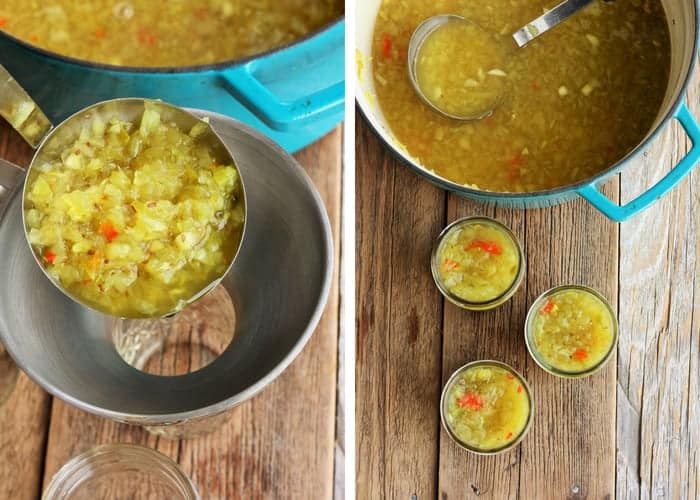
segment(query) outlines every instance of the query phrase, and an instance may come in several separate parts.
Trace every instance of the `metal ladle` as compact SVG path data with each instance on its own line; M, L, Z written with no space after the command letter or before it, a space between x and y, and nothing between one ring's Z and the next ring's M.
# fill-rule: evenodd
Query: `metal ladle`
M494 109L485 109L480 113L464 116L447 112L439 107L427 97L419 85L416 73L416 68L420 51L424 42L430 35L449 21L460 20L465 21L464 17L452 14L445 14L430 17L423 21L414 31L409 42L408 55L408 68L410 80L418 96L431 108L444 116L462 121L482 119L490 115ZM595 0L565 0L541 16L527 24L511 35L519 49L531 41L570 17L594 1Z
M0 113L36 152L27 170L23 196L26 196L26 186L30 184L35 172L34 166L49 161L56 151L64 148L78 137L82 129L90 126L96 116L101 116L106 123L113 117L132 123L138 122L147 103L156 107L164 122L173 123L182 131L188 132L197 124L207 125L197 137L198 142L206 145L220 164L237 165L226 145L212 127L191 113L179 107L159 101L141 98L122 98L109 100L94 104L77 112L55 127L34 101L4 67L0 64ZM163 315L156 316L169 317L177 313L185 306L196 301L215 288L232 267L240 245L240 240L238 246L227 265L227 269L223 274L187 300L183 301L174 309ZM35 260L49 280L68 297L84 306L95 309L95 307L66 290L58 281L50 276L42 264L40 259L32 249ZM244 184L241 178L243 202L247 210ZM22 170L18 167L7 170L21 176ZM26 224L24 224L25 237L30 247ZM245 235L245 221L241 238ZM9 164L5 160L1 160L4 165ZM143 318L147 316L137 316L134 318Z

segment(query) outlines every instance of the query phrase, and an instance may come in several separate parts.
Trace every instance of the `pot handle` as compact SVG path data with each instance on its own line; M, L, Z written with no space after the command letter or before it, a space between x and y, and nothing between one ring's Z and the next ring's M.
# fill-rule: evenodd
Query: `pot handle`
M254 114L272 129L286 131L343 111L345 90L344 63L344 40L345 22L341 21L322 35L272 54L220 72L226 88ZM314 88L306 94L302 91L310 87Z
M0 158L0 214L2 214L6 200L15 187L20 183L24 176L25 171L21 168L5 160Z
M691 149L679 163L664 177L653 186L636 198L625 205L618 205L601 193L594 183L580 189L576 192L610 219L617 222L622 222L644 210L659 199L679 183L695 166L700 158L700 127L685 103L681 103L674 116L684 129L692 144Z

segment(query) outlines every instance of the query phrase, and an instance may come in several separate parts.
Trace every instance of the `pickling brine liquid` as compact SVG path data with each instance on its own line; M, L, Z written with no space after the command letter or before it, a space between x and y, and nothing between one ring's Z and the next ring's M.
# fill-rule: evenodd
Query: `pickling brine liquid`
M660 108L669 78L671 46L666 17L660 0L597 1L519 50L510 35L560 1L533 0L383 0L375 24L372 60L376 99L396 139L425 167L448 180L482 190L505 192L529 192L556 188L587 179L613 165L639 144L651 127ZM440 47L458 46L464 54L429 61L434 99L453 109L469 104L470 97L481 91L488 102L494 86L503 86L503 92L491 116L478 121L460 121L444 117L421 101L407 76L407 53L410 37L417 26L427 18L439 14L458 14L493 35L506 52L503 65L485 58L480 36L472 48L467 39L437 41ZM468 36L463 29L446 33L454 38ZM469 60L482 64L472 68Z

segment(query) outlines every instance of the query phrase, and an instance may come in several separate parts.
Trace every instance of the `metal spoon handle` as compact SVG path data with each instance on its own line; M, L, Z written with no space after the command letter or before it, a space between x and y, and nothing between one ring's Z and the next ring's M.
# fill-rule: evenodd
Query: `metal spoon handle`
M512 35L519 48L523 47L532 40L560 23L594 1L595 0L565 0L541 16L527 24Z
M4 67L0 63L0 116L6 119L13 128L18 131L28 144L34 148L38 146L53 126L47 117L35 102Z

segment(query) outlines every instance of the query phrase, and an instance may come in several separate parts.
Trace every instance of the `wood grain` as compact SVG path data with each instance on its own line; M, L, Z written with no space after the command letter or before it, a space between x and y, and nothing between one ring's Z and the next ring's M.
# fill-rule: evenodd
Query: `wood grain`
M442 302L436 289L431 284L428 264L431 247L430 235L436 235L444 221L445 200L438 190L411 173L386 153L374 136L358 118L356 139L357 245L357 396L357 475L359 499L421 499L434 497L437 490L437 441L439 421L433 405L439 395L440 381L436 374L440 367Z
M620 324L626 334L620 339L617 400L619 409L617 427L620 442L617 455L617 491L620 499L645 498L697 498L700 494L700 427L700 282L700 177L697 170L646 212L621 226L620 299ZM622 201L627 202L657 181L684 156L691 145L681 127L676 124L666 129L634 167L622 172ZM687 101L696 118L700 113L700 76L696 70L690 85Z
M0 411L0 498L37 498L46 485L55 473L69 458L98 444L109 443L139 443L156 449L179 462L196 484L204 499L251 498L301 498L328 499L332 497L334 468L336 376L338 331L338 281L336 272L326 310L315 333L297 360L272 384L259 395L230 412L222 426L212 434L193 440L171 441L149 433L143 429L116 423L85 413L58 400L50 408L49 397L22 375L13 397ZM340 127L296 156L311 177L325 202L333 230L336 265L341 257L339 244L342 133ZM5 125L0 123L0 153L7 159L23 164L27 164L31 153Z
M544 210L531 210L526 213L490 209L431 190L433 200L426 200L411 174L387 173L386 153L362 119L357 124L358 305L358 371L357 375L358 487L359 499L387 497L408 481L427 498L613 498L698 498L700 494L700 427L700 319L699 267L700 257L700 174L695 172L652 208L620 226L611 223L582 201ZM428 276L425 251L415 262L420 270L413 280L428 288L397 296L394 289L408 272L390 250L400 228L409 232L417 249L437 232L414 224L409 215L382 204L399 190L409 190L420 202L419 215L426 218L425 207L433 206L439 215L444 202L448 209L439 227L465 214L490 214L509 224L524 241L530 266L524 288L502 309L488 313L468 313L446 304L441 325L433 317L420 319L443 332L441 364L433 358L434 345L425 351L420 371L427 374L439 367L442 382L459 365L474 358L495 357L515 365L532 384L538 406L532 431L518 450L496 458L471 457L458 450L441 430L438 439L419 426L412 437L391 435L389 427L406 428L438 414L437 397L410 411L392 412L385 403L392 373L405 373L403 354L386 337L400 320L390 312L431 299L434 291ZM538 294L555 284L579 282L601 290L619 310L620 334L618 371L614 360L596 377L580 381L558 380L544 373L526 356L521 332L526 310ZM614 201L628 202L664 175L692 146L679 126L673 124L662 133L651 148L604 188L606 193ZM687 99L695 116L700 115L700 76L696 70ZM420 469L419 475L395 475L383 463L402 462L405 473ZM388 161L392 169L407 170L396 162ZM400 445L386 445L397 438Z
M0 407L0 498L17 500L34 499L40 495L44 460L43 455L47 433L51 397L21 373L15 386L7 400ZM0 120L0 156L20 166L27 167L33 152L22 140L4 121Z

